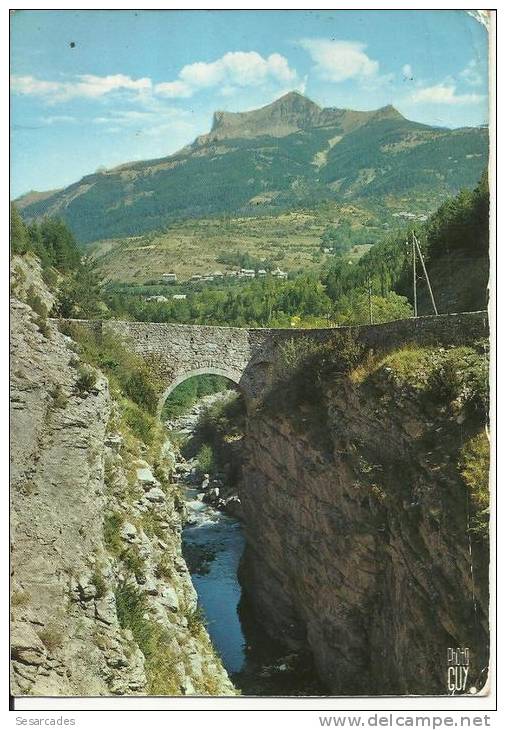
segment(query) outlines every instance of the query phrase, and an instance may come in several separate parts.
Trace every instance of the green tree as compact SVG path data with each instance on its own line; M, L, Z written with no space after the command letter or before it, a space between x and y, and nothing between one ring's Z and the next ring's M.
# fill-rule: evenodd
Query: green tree
M23 255L30 249L30 240L27 229L15 205L11 202L10 213L10 231L11 253Z
M59 289L53 312L56 316L64 318L93 318L103 314L105 307L103 302L99 280L91 264L85 261L79 265L77 269L66 276Z
M80 262L81 256L75 239L71 231L61 219L57 218L44 218L40 224L39 229L42 246L48 253L51 264L61 271L68 271L76 268Z

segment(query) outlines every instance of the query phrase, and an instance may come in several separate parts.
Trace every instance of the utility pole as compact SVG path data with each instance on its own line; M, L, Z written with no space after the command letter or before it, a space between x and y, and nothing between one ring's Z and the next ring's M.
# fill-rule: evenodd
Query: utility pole
M433 293L428 274L426 269L424 259L418 241L413 231L413 237L420 259L428 287L435 315L438 315L438 311L436 305Z
M368 296L369 312L369 316L370 324L373 324L373 320L372 301L372 287L370 275L368 277Z
M414 311L414 315L415 319L418 315L417 310L417 284L416 261L415 236L414 231L412 233L412 257L413 279L413 291Z

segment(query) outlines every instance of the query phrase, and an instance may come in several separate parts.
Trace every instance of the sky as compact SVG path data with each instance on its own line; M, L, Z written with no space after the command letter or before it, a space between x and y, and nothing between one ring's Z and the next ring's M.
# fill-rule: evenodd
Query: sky
M297 90L322 106L368 110L392 104L407 118L436 126L457 127L487 124L488 33L484 25L464 10L361 11L177 11L17 10L11 18L11 194L13 198L30 190L47 190L65 186L102 167L108 168L128 161L164 157L210 130L214 110L245 111L266 105L290 90Z

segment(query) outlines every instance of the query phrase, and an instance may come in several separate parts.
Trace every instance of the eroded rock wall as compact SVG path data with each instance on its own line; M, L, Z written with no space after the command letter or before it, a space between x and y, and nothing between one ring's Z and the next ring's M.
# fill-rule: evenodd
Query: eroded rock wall
M27 304L14 297L11 302L11 542L11 594L12 694L17 695L98 695L149 694L154 686L158 694L231 694L236 693L204 629L195 619L196 596L181 550L180 535L182 518L176 490L160 483L147 462L126 463L122 455L122 434L112 427L115 407L106 378L97 372L94 384L87 389L79 386L80 364L75 345L50 322L44 327ZM141 596L148 624L165 639L160 648L161 661L149 664L130 628L126 624L118 605L118 588L127 586L135 597ZM111 536L111 516L122 516L115 535ZM162 460L168 476L171 464L170 448ZM135 554L136 563L126 558Z
M468 687L482 688L488 674L488 545L469 535L467 493L458 472L458 451L474 427L461 413L442 408L426 409L417 393L396 380L385 368L375 376L359 386L343 378L329 388L319 430L313 414L301 410L290 418L264 410L250 416L241 498L247 547L241 570L241 581L265 629L292 646L306 646L311 650L321 679L333 694L447 694L447 648L470 647L471 663Z

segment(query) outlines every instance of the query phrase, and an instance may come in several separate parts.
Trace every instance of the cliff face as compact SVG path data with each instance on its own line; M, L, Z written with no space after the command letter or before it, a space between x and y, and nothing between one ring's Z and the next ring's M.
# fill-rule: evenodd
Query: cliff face
M403 119L402 115L391 106L368 112L363 112L344 109L322 108L298 92L289 92L279 99L259 109L247 112L228 112L218 111L214 114L211 132L198 138L199 144L212 142L228 138L251 138L263 135L274 137L283 137L298 131L314 127L337 126L344 135L373 120L388 119Z
M233 688L196 613L196 596L180 549L181 513L177 492L167 480L172 464L169 446L159 460L164 474L155 479L150 464L142 460L129 460L116 421L116 407L105 378L98 371L87 382L73 342L16 297L11 302L12 385L11 390L11 539L11 599L12 691L14 695L234 694ZM17 290L22 292L26 273L19 261L15 263ZM40 276L32 279L42 291Z
M488 557L486 541L469 533L468 494L457 467L462 444L476 432L476 424L456 402L447 407L429 406L418 390L402 382L388 366L357 384L344 377L327 387L320 424L309 406L290 418L266 409L250 416L247 457L241 491L247 546L240 577L256 612L265 628L291 645L310 648L320 677L333 694L447 694L447 648L469 647L471 656L468 686L480 689L486 681L488 660Z

